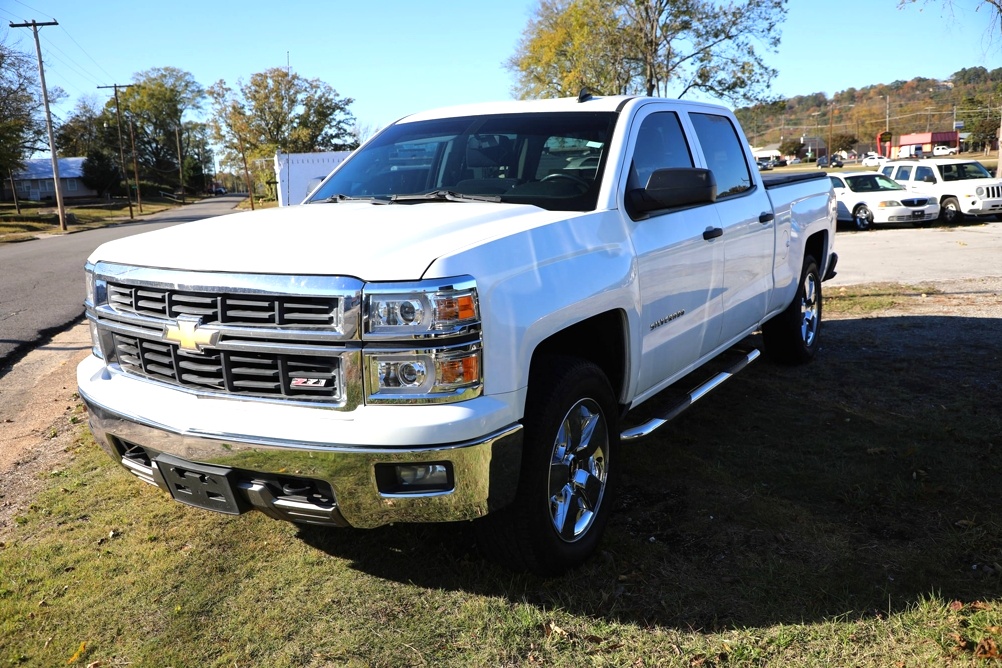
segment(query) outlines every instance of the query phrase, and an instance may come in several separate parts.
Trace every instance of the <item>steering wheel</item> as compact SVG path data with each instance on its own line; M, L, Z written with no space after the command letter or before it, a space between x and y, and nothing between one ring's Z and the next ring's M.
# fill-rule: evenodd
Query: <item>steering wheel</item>
M587 190L591 188L591 184L583 178L571 174L559 172L554 172L542 178L541 182L558 179L566 179L573 182Z

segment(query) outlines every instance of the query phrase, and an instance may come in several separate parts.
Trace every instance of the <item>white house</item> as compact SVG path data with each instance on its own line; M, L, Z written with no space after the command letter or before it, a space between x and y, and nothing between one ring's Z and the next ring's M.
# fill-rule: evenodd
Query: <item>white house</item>
M23 169L13 173L12 179L10 174L3 175L2 198L8 201L13 200L11 189L11 179L17 190L17 196L21 199L38 201L55 200L55 191L51 158L28 159ZM58 160L62 193L65 199L98 197L98 192L86 187L83 182L83 167L86 157L66 157Z
M339 151L337 152L326 152L287 154L278 152L275 157L275 169L277 184L277 194L279 206L295 205L301 203L310 192L341 162L349 155L351 151Z

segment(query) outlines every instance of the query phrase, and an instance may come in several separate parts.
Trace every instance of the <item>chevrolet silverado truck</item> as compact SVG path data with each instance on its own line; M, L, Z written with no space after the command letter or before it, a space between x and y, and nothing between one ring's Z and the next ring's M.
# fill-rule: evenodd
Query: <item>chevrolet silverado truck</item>
M973 160L942 158L919 160L897 160L886 163L881 169L882 173L917 195L938 199L940 207L940 219L947 224L959 224L967 217L976 218L1002 214L1002 180L993 177L981 163Z
M94 350L78 367L78 383L97 442L130 472L185 504L235 515L251 510L296 523L365 528L400 522L470 521L486 554L518 570L554 575L578 565L594 552L611 515L617 477L631 442L643 438L760 356L760 350L786 363L809 362L819 348L823 280L834 275L836 203L827 175L815 172L764 181L733 113L719 106L645 97L595 97L584 93L577 98L463 106L408 116L382 130L338 166L299 206L220 216L107 243L86 261L86 308ZM637 420L633 408L655 405L670 389L678 396Z

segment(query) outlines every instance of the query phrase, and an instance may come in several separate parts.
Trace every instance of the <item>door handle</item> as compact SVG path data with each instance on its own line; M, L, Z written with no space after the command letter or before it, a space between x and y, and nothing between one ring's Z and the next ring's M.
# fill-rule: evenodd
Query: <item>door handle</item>
M719 237L723 235L723 229L718 227L719 228L712 228L708 229L703 232L703 236L704 240L710 240Z
M759 217L759 222L763 224L773 221L775 217L773 212L762 212Z

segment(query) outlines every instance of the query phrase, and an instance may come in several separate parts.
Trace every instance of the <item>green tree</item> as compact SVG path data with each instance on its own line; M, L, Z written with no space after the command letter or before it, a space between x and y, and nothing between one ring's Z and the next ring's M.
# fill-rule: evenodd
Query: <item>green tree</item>
M113 147L108 145L103 126L107 119L103 111L99 106L96 97L89 95L80 98L68 118L55 129L55 141L59 155L68 157L77 156L87 156L93 149L109 150Z
M795 156L799 156L800 152L804 148L805 144L798 139L785 139L780 145L779 149L780 153L784 156L790 155Z
M33 59L0 41L0 163L1 177L6 178L9 172L15 171L22 167L26 158L34 151L47 149L45 142L45 130L40 91L37 81L38 73Z
M215 136L232 149L238 133L248 154L260 158L273 156L279 150L287 153L340 150L349 150L358 146L353 132L355 120L349 109L353 99L340 97L336 90L318 79L308 79L282 68L273 68L252 75L247 83L240 82L237 90L230 89L223 81L218 82L208 90L213 108L213 128Z
M122 116L123 152L129 155L131 146L130 130L134 133L137 159L143 180L176 187L180 181L179 165L183 165L190 149L196 124L184 122L184 114L200 109L205 96L205 90L190 73L173 67L152 68L134 75L134 84L119 90L119 102ZM104 107L110 124L117 123L115 99L111 98ZM115 144L117 149L117 126Z
M831 137L831 141L829 149L832 152L851 151L860 142L855 135L842 133L836 133Z
M120 194L125 192L121 189L122 174L115 159L106 151L96 147L86 154L86 159L83 164L82 173L82 180L85 186L96 191L102 195L110 193Z
M516 53L506 64L517 77L516 92L522 97L568 95L579 82L604 92L620 93L643 92L648 95L683 96L698 91L733 101L750 101L763 98L776 72L763 62L759 47L775 51L780 39L779 25L786 15L786 0L738 0L725 4L712 0L541 0L534 17L525 28Z

